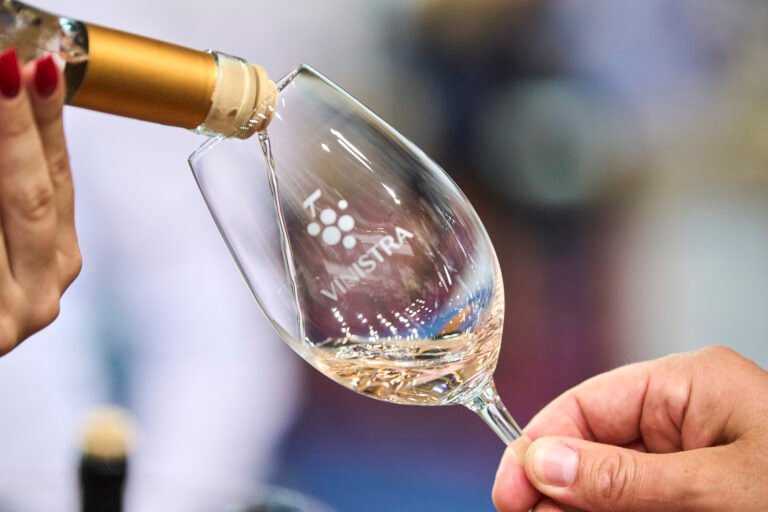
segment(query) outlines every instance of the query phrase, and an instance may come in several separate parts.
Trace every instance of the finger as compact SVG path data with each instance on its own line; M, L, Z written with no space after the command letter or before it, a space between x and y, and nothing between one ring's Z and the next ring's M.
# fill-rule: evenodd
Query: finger
M623 447L629 449L645 453L649 452L645 444L642 440L637 440L635 441L634 441L624 445Z
M752 409L736 408L732 396L750 397L762 403L754 389L746 384L743 376L759 374L764 379L766 374L758 366L726 347L711 347L690 353L676 354L652 361L625 366L588 380L563 394L544 408L524 429L525 434L532 439L547 435L560 435L624 446L641 440L646 450L655 453L666 453L705 447L733 440L744 434L733 426L750 422L735 421L741 413L749 414ZM725 372L724 368L731 368L732 372ZM764 410L768 414L768 401Z
M598 440L621 445L636 442L640 436L639 426L649 374L649 364L641 363L620 368L589 380L570 390L556 399L541 411L524 430L528 444L539 437L547 435L557 435L592 440ZM493 491L493 499L498 509L504 511L528 510L538 501L539 495L528 481L519 462L524 459L524 449L517 458L508 450L500 465ZM510 448L523 441L517 440Z
M682 503L691 510L720 510L727 505L721 498L727 495L727 474L737 474L740 462L725 446L670 454L647 454L628 449L565 437L544 437L533 442L526 454L525 466L528 479L542 494L559 503L595 512L620 510L629 512L653 510L660 512L679 510Z
M547 435L556 435L572 437L618 445L627 445L642 440L650 451L667 453L681 449L681 430L690 394L691 382L691 370L683 365L670 372L668 366L674 365L674 357L625 366L592 378L566 392L548 405L523 430L532 439Z
M65 89L61 74L52 57L48 55L25 67L24 72L24 79L43 147L49 173L54 190L54 199L57 221L57 248L61 258L60 265L62 269L62 287L66 288L76 276L80 266L80 255L74 221L74 195L71 171L65 138L62 113Z
M497 472L492 494L494 504L499 512L525 512L531 509L541 497L540 493L529 483L523 464L527 448L531 441L527 437L522 437L508 446L502 458Z
M34 286L50 278L51 273L56 273L55 260L55 240L56 218L53 200L53 189L33 115L25 89L21 85L20 71L15 51L11 49L0 57L0 91L2 95L2 121L0 125L0 210L11 271L16 279L23 285Z
M526 435L534 439L544 435L559 435L606 442L613 444L627 444L640 437L639 424L649 375L647 362L619 368L592 378L578 385L557 398L538 413L525 428Z
M15 53L10 49L0 54L0 124L3 124L7 115L6 110L13 105L10 100L17 94L20 87L20 77L17 78L14 73L14 69L18 69L17 59ZM2 226L0 222L0 285L4 290L8 290L7 280L12 280L5 239L2 233ZM3 148L3 140L0 138L0 157L2 156ZM2 304L4 312L7 309L6 304ZM2 294L4 299L6 294Z
M546 498L542 500L533 508L533 512L563 512L566 510L557 504L553 501Z
M73 230L74 217L72 180L64 132L62 112L65 89L58 68L50 55L24 67L24 79L47 163L49 172L56 196L55 200L59 223L59 229Z

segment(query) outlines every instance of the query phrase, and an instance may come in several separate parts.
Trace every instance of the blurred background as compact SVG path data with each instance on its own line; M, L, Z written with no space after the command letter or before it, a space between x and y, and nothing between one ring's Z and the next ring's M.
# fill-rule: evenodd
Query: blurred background
M213 48L261 63L276 78L304 60L331 78L422 147L458 182L476 207L491 236L501 262L506 292L506 328L495 382L521 425L563 390L592 375L624 363L713 344L727 344L765 366L768 359L768 4L762 0L623 0L475 0L336 0L316 1L36 0L36 5L71 16L199 48ZM140 430L127 490L130 511L215 511L257 492L266 484L305 493L336 511L491 511L490 490L503 445L481 421L463 408L415 408L376 402L341 388L302 362L270 330L240 278L197 191L184 159L202 140L191 133L69 109L67 125L77 190L77 220L85 262L83 274L67 294L58 322L0 361L0 511L76 511L76 467L82 418L95 403L114 402L131 410Z

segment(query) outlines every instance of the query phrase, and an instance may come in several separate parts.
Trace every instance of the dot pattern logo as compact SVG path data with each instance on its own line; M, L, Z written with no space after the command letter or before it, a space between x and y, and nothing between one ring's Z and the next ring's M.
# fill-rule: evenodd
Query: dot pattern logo
M353 249L358 241L352 232L355 226L355 221L353 217L347 213L343 213L349 206L347 201L343 199L336 204L341 214L338 214L336 210L332 208L326 208L319 212L319 222L315 221L311 222L307 227L308 234L313 237L320 236L323 243L329 246L336 246L340 241L345 249Z
M408 247L415 235L403 227L394 224L377 238L373 237L366 239L366 247L358 247L357 236L354 232L356 225L356 219L347 212L350 205L347 200L340 198L335 204L327 198L323 199L322 189L316 189L303 200L302 207L308 212L306 231L310 237L318 238L323 245L331 247L340 245L347 250L355 249L354 261L344 258L346 265L328 272L323 280L320 275L313 279L321 295L334 302L342 301L349 290L363 282L368 275L376 271L388 258L395 257L401 258L413 255L413 250ZM339 256L334 250L334 254L325 254L320 257Z

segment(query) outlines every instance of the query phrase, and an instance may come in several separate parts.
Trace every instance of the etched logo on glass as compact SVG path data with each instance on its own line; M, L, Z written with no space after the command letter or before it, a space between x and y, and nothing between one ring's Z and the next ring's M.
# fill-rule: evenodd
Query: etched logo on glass
M388 258L396 254L409 256L413 254L408 245L408 240L414 237L413 233L399 226L394 226L394 235L384 235L379 238L351 264L331 277L331 281L319 293L334 301L338 301L340 296L346 294L350 289L358 284L368 275L372 273ZM345 249L350 250L357 246L357 236L352 232L356 224L353 215L343 212L349 208L348 200L341 199L336 203L341 215L332 207L319 208L318 202L322 196L321 190L317 189L304 200L303 207L309 212L311 220L307 227L307 233L313 237L319 237L324 246L336 246L340 241Z
M320 235L322 241L325 245L332 246L336 245L341 241L344 248L351 249L355 247L357 240L354 234L350 233L353 229L355 225L355 220L351 215L343 213L340 215L332 208L328 207L319 212L319 223L315 220L318 216L317 209L315 204L321 196L321 192L318 188L314 193L307 197L303 203L304 208L309 210L313 220L307 227L307 232L312 236L316 236ZM344 199L340 199L337 204L338 209L342 212L348 208L348 202Z

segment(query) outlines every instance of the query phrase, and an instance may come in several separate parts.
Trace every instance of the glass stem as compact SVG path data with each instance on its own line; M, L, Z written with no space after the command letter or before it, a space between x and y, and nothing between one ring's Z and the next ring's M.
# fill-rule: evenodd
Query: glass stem
M471 397L463 404L468 408L479 415L485 422L499 437L506 444L510 444L522 435L521 430L502 402L492 380L487 385L477 393Z

